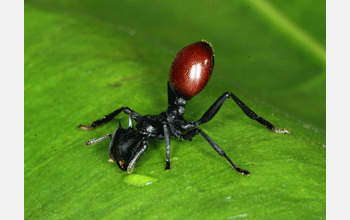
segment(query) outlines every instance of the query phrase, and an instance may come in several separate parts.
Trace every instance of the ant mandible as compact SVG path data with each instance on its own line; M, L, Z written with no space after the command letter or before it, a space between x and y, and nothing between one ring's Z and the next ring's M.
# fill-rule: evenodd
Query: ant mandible
M203 41L193 43L181 49L177 54L172 63L170 70L170 76L168 84L168 109L162 112L158 115L148 115L142 116L128 107L122 107L107 115L103 118L95 121L89 126L81 125L77 128L85 130L91 130L102 124L110 121L120 113L123 112L129 115L129 124L128 128L123 128L119 121L119 127L114 131L113 135L109 134L103 137L88 141L84 145L90 145L108 138L111 139L109 150L110 161L115 161L122 171L126 171L130 174L140 158L148 148L148 139L164 139L166 148L166 170L170 170L170 137L174 136L178 138L191 141L194 136L200 134L220 156L223 156L238 173L248 175L250 172L239 168L211 138L201 130L198 126L211 120L217 113L227 99L232 98L248 117L258 122L272 131L278 133L286 133L290 134L290 131L285 129L277 129L269 122L256 114L232 93L226 92L220 97L213 104L198 121L194 122L185 120L183 116L185 111L186 101L191 99L205 87L211 77L214 66L214 56L212 47L209 42L202 40ZM136 130L134 130L133 124L133 120L137 121Z

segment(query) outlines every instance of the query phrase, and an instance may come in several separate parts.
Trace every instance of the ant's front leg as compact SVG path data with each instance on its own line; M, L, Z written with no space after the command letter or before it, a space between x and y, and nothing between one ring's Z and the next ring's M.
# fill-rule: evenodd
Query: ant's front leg
M215 103L205 112L201 119L200 119L196 122L197 126L201 124L205 123L209 121L215 116L222 106L225 101L231 97L247 116L252 119L255 120L270 130L277 133L284 133L291 134L290 130L284 129L276 129L275 126L263 118L254 113L254 112L239 99L233 94L229 92L225 92L221 97L217 99Z
M143 141L143 147L138 150L138 151L135 155L131 160L129 163L128 167L127 168L127 172L130 174L134 168L134 167L137 163L140 158L148 148L148 141Z
M131 115L132 118L137 122L142 116L137 113L131 109L127 107L123 107L119 109L118 109L111 113L105 116L101 119L99 119L93 122L90 126L80 125L79 124L78 129L87 130L91 130L95 128L104 123L106 123L110 121L115 117L121 112L124 111L124 113Z

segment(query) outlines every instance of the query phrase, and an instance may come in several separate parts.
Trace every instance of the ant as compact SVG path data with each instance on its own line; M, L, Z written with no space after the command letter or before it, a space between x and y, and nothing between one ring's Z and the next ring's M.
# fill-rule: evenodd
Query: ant
M211 120L218 112L227 99L232 98L248 117L258 122L273 132L290 134L291 132L285 129L277 129L269 122L256 114L232 93L226 92L220 97L213 104L197 122L187 121L183 118L185 110L186 101L191 99L205 87L211 77L214 66L214 56L212 47L209 42L202 40L203 41L193 43L181 49L177 54L172 63L170 70L170 76L168 84L168 109L162 112L158 115L148 115L142 116L128 107L122 107L107 115L103 118L95 121L89 126L80 125L78 128L84 130L91 130L102 124L110 121L120 113L123 112L129 115L129 124L128 128L123 128L119 121L119 127L114 131L113 135L109 134L103 137L88 141L84 145L90 145L101 141L110 138L109 154L111 163L115 161L121 170L131 173L140 158L148 148L148 139L164 139L166 150L166 170L170 170L170 137L173 136L182 139L191 141L194 136L200 134L220 156L223 156L238 173L247 175L251 172L239 168L211 138L201 130L198 126ZM134 131L133 120L137 122L136 129Z

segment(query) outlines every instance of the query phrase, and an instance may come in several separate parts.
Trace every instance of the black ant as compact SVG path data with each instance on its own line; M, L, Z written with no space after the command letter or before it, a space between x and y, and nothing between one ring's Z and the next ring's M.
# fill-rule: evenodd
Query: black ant
M238 173L248 175L250 172L239 168L211 138L201 130L198 126L211 120L217 113L227 99L232 98L248 117L258 122L272 131L278 133L285 133L290 134L290 131L285 129L277 129L269 122L256 114L232 93L226 92L220 97L215 102L204 114L198 121L194 122L185 120L183 116L185 111L186 100L189 100L204 89L210 78L214 67L214 56L211 44L205 41L201 41L190 44L179 51L172 64L170 71L170 76L168 84L168 109L157 115L148 115L142 116L131 109L127 107L120 108L101 119L95 121L89 126L80 125L78 129L89 130L93 129L102 124L110 121L120 113L123 112L129 115L129 124L128 128L123 128L119 123L119 127L114 131L113 135L109 134L103 137L86 142L85 145L90 145L108 138L111 139L109 150L110 161L115 161L121 170L131 173L134 167L140 158L148 148L148 139L152 138L165 140L166 152L166 170L170 170L170 137L172 136L189 141L198 134L201 134L214 150L221 156L225 157L230 164ZM136 130L134 130L133 123L134 119L137 123Z

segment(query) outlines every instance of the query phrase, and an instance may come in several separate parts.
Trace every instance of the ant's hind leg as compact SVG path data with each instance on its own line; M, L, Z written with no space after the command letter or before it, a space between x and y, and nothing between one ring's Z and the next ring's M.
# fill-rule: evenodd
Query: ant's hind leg
M200 129L198 128L194 128L196 129L193 129L184 134L184 139L187 140L192 140L192 138L198 134L201 134L203 137L211 146L219 155L225 157L225 158L229 163L238 173L248 175L250 174L250 172L239 168L236 164L231 161L231 160L219 146L206 134Z
M229 92L225 92L222 96L218 98L215 102L204 114L201 119L199 119L196 123L197 126L201 124L205 123L209 121L215 116L222 106L225 101L231 97L247 116L252 119L255 120L270 130L277 133L284 133L291 134L290 130L284 129L276 129L275 126L263 118L254 113L254 112L239 99L233 94Z
M110 121L115 117L121 112L124 111L124 113L131 115L132 118L137 122L142 116L137 113L131 109L127 107L122 107L105 116L104 117L104 118L96 120L97 121L92 122L92 124L88 126L83 125L79 125L78 128L79 129L86 130L90 130L94 129L100 125L104 123L106 123Z

